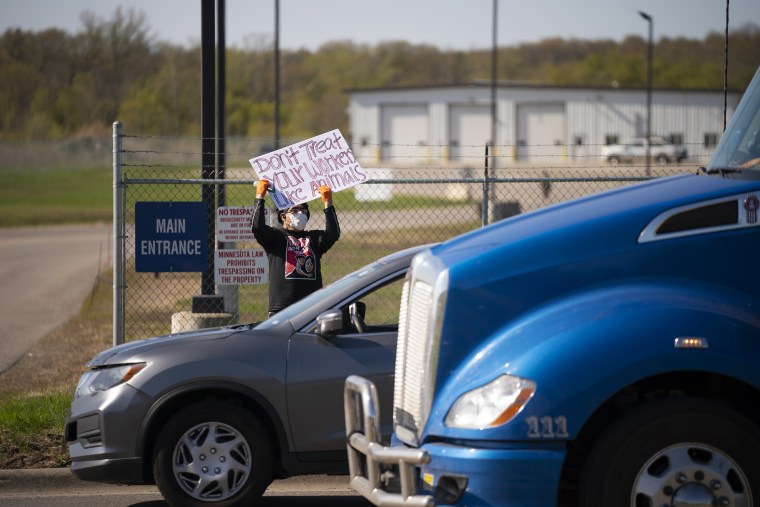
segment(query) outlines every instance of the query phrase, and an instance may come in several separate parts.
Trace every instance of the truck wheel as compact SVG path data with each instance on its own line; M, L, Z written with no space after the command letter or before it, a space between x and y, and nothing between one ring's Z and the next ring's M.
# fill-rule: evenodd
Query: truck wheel
M611 156L607 158L608 165L617 166L620 164L620 158L617 156Z
M751 506L760 502L760 452L759 429L739 413L719 403L690 398L660 400L635 409L607 430L593 446L581 474L579 505L588 507L660 505Z
M252 413L236 404L216 401L192 404L171 417L158 436L154 452L153 468L154 478L160 491L170 505L188 507L224 507L255 504L272 480L272 449L267 443L266 432Z
M669 159L666 155L662 155L662 154L656 157L656 162L661 165L666 165L669 163Z

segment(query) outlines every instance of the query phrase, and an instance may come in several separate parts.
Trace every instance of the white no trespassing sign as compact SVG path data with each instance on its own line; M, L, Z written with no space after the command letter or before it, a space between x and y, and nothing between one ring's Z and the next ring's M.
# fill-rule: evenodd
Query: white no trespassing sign
M335 192L352 187L366 181L368 177L354 156L347 142L338 129L331 131L289 146L249 160L259 179L266 179L271 183L269 194L278 209L285 209L314 199L319 197L318 186L325 185Z
M251 228L252 224L251 222L253 211L253 207L218 207L216 217L216 236L218 241L222 242L255 241ZM269 209L265 207L265 223L269 225Z
M238 285L261 284L268 282L267 256L263 249L250 249L246 250L230 249L224 250L216 250L214 263L215 279L215 285Z

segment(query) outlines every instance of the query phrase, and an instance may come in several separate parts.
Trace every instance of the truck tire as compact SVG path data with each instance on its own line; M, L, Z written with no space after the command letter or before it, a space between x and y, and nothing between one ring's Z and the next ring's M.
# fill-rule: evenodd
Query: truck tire
M220 401L206 401L189 405L172 416L162 429L156 441L154 452L153 471L156 484L164 497L171 506L196 507L226 507L255 504L272 480L273 454L264 429L253 414L239 405Z
M586 507L616 506L663 505L760 505L760 432L757 426L729 407L712 401L692 398L661 399L640 407L626 414L605 432L593 445L582 471L579 492L579 505Z

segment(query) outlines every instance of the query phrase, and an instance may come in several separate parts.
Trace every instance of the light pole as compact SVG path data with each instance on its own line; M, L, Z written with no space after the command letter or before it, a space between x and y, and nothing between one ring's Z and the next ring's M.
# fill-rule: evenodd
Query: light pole
M493 221L494 209L493 197L494 193L490 185L489 179L491 175L495 176L496 158L497 122L497 103L496 99L497 91L497 78L498 74L497 65L498 61L497 30L497 8L498 0L492 0L492 40L491 63L491 101L490 106L491 118L490 153L489 155L488 143L486 147L484 192L484 200L482 212L482 224L485 225ZM489 175L489 160L491 167L491 171Z
M274 123L274 146L275 150L280 148L280 60L279 37L279 27L280 23L279 8L279 0L275 0L275 25L274 48L275 82L274 88L275 94Z
M494 155L493 161L495 162L495 151L497 131L497 106L496 97L497 77L498 73L497 66L498 62L497 55L498 50L497 41L497 0L493 0L492 5L492 40L491 63L491 101L490 105L491 111L491 141L492 155ZM496 167L494 162L493 166Z
M649 14L639 11L640 16L648 22L648 45L647 68L647 123L646 138L647 142L646 151L646 171L648 177L651 172L651 117L652 95L652 79L653 73L652 69L653 51L653 18Z

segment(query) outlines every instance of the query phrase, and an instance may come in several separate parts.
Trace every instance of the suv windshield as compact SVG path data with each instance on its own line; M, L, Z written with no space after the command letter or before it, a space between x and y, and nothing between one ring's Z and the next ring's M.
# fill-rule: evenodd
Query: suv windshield
M730 121L712 158L707 168L709 172L730 169L754 169L760 171L760 69L759 68L753 79L746 90L737 108L737 112Z

